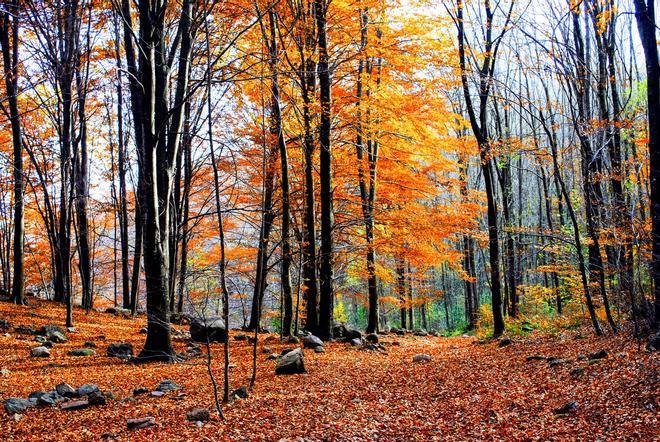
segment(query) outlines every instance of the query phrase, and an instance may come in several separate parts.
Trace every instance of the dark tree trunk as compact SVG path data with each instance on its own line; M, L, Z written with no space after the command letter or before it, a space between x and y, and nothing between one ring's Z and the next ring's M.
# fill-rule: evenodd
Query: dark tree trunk
M14 201L13 224L13 279L11 297L12 301L17 304L24 304L24 196L22 133L18 100L19 27L20 8L18 0L12 0L4 3L4 7L0 15L0 44L2 51L6 91L12 135L13 159L13 185ZM9 246L6 251L9 253Z
M646 5L643 0L634 0L637 25L645 56L646 63L647 85L648 145L650 164L649 176L650 182L650 204L652 223L652 254L651 265L653 284L653 293L656 329L660 327L660 67L658 61L658 49L656 35L655 10L655 0L648 0Z
M334 222L333 207L331 133L331 79L326 30L327 0L316 0L315 5L319 58L317 67L319 79L319 85L321 114L319 132L320 162L321 235L321 244L319 260L319 269L320 289L318 334L320 338L326 340L332 338L334 297L333 252L333 228Z

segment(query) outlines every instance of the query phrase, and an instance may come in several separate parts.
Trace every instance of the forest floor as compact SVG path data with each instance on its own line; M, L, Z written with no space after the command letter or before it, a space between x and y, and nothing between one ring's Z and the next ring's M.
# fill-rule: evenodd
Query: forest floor
M19 417L0 415L0 439L4 441L63 441L118 440L144 441L287 440L401 440L658 440L659 353L648 353L627 336L597 338L584 330L567 331L555 336L532 335L500 349L495 341L480 343L474 338L459 338L381 336L388 353L360 350L342 343L328 343L324 354L305 350L306 375L274 376L275 361L267 360L261 349L266 344L276 353L292 345L259 342L257 383L247 399L237 399L224 407L225 421L215 414L202 426L187 421L186 413L197 406L213 409L213 392L204 357L177 364L156 364L136 365L105 356L108 343L131 342L139 351L145 336L138 331L145 325L145 318L129 319L98 312L75 311L76 332L67 333L68 342L54 345L51 358L30 358L30 349L36 346L32 336L19 335L12 327L0 338L0 401L10 397L27 397L33 390L50 390L63 381L75 387L92 382L115 396L106 405L66 412L57 407L31 408ZM13 324L37 327L50 323L61 324L64 308L44 301L37 307L18 307L0 302L0 317ZM250 383L252 345L231 340L231 389ZM183 390L156 397L145 394L132 397L135 387L151 389L167 378L183 386ZM127 419L154 416L157 424L147 429L127 430ZM97 355L84 357L67 356L69 350L82 347L86 341L95 342ZM221 384L221 345L212 346L214 371ZM583 356L605 349L608 354L606 358L588 361ZM430 362L412 363L412 356L424 352L432 357ZM556 414L557 409L574 400L577 406L566 414ZM530 356L558 357L563 361L526 360ZM186 343L174 340L178 350L183 351Z

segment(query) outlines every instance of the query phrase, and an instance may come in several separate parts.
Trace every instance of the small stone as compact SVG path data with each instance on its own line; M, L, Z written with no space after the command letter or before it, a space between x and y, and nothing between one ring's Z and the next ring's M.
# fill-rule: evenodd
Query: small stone
M264 354L268 354L272 353L272 352L271 348L267 347L263 347L261 351Z
M67 339L64 334L58 331L53 331L47 335L50 341L54 342L55 343L63 343L67 341Z
M102 392L98 391L94 391L87 396L87 399L90 405L97 406L102 405L106 405L106 398L104 394Z
M278 359L278 355L274 353L272 354L270 354L267 358L267 360L276 360Z
M607 350L603 349L599 351L594 353L589 354L589 358L590 360L594 360L603 359L608 357L608 353Z
M60 407L61 410L66 411L71 411L83 409L88 408L90 405L88 401L86 400L79 400L75 401L71 401L63 403Z
M32 401L25 399L12 397L14 398L9 398L4 401L4 408L7 413L10 414L22 413L28 409L33 407L36 405L36 401Z
M40 346L31 349L31 356L34 357L47 358L51 356L50 351L44 346Z
M69 351L67 355L77 357L82 357L95 356L96 352L92 349L86 348L82 349L74 349Z
M144 327L139 330L140 335L141 334L146 334L148 333L148 329L145 327Z
M413 355L412 361L416 363L421 362L428 362L432 360L431 356L427 354L418 354L414 356Z
M304 364L304 357L303 352L301 348L297 348L283 355L279 360L275 368L275 375L294 374L301 374L306 372Z
M4 319L0 319L0 330L8 330L10 329L12 325L11 324L8 320Z
M236 398L245 399L249 397L248 391L246 386L241 386L241 387L233 391L231 394L232 399L238 399Z
M97 392L100 391L99 387L95 384L84 384L78 388L77 393L78 396L83 397L92 394L93 392Z
M500 347L501 348L513 344L513 342L511 338L507 336L506 336L499 340L498 347Z
M528 356L526 359L526 361L535 361L542 360L546 360L548 359L544 356L536 355L531 355L533 356Z
M188 412L186 416L189 421L194 422L205 422L210 420L210 411L206 408L195 408Z
M312 348L312 349L318 346L323 346L323 341L319 338L313 335L308 335L303 338L303 347L306 348Z
M48 340L43 336L38 336L40 335L36 336L35 335L34 341L41 344L45 343Z
M555 359L549 362L549 367L554 367L565 364L567 361L563 359Z
M52 348L54 345L52 341L46 340L47 341L43 342L42 346L48 348Z
M15 422L20 422L21 419L22 421L23 415L21 414L17 413L13 415L13 418Z
M97 347L95 343L90 341L86 341L84 344L84 347L87 348L95 348Z
M74 327L68 327L67 330L67 332L72 333L76 333L77 331L78 330Z
M314 348L314 352L317 353L325 353L325 350L323 346L318 346Z
M165 392L163 391L155 390L157 391L153 391L149 394L153 397L161 397L165 395Z
M151 416L141 418L129 419L127 421L127 428L131 430L148 428L154 426L156 422L155 418Z
M133 347L131 343L113 343L108 346L106 353L108 357L116 357L122 359L129 359L133 357Z
M66 383L59 383L55 388L56 392L60 395L64 397L69 397L67 398L75 397L77 394L76 390L73 387Z
M1 369L0 370L0 376L6 376L10 374L12 372L9 369L3 368Z
M241 333L234 336L234 340L237 341L247 341L248 338L247 335Z
M565 414L569 413L573 411L577 408L577 403L573 401L570 401L565 404L561 407L555 409L554 412L556 414Z
M149 392L150 391L146 388L142 387L138 387L133 390L133 395L135 396L145 394Z
M575 368L570 371L570 375L573 377L578 377L582 375L584 373L585 369L584 367L579 367Z
M375 333L368 333L365 338L366 342L373 343L375 343L374 344L379 342L379 338L377 334Z
M32 327L19 325L21 326L19 326L15 327L14 331L19 334L23 334L32 335L36 334L36 332Z
M167 392L179 390L183 387L171 380L167 379L163 381L156 387L157 392L158 391Z
M362 339L360 338L354 338L349 341L351 346L361 346L362 344Z

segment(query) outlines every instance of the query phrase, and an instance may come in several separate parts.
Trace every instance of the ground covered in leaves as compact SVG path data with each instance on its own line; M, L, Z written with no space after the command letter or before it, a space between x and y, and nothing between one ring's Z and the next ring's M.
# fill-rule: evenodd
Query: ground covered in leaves
M31 337L14 332L15 325L38 326L51 323L62 324L63 308L45 302L36 307L18 307L0 302L0 318L9 321L13 327L0 335L0 401L10 397L25 397L35 390L49 390L62 381L77 387L88 382L114 394L106 405L65 412L56 407L32 408L17 418L4 413L0 420L0 434L3 441L165 440L169 441L262 440L588 440L652 440L658 436L658 353L649 353L625 336L597 338L585 331L565 332L556 337L534 335L501 348L494 342L478 343L475 338L460 338L381 336L388 353L360 350L343 343L328 343L324 354L305 349L306 375L274 376L274 364L261 349L265 344L275 352L292 346L277 342L259 343L257 383L247 399L238 399L224 407L225 421L213 414L210 421L201 426L186 419L186 413L197 407L213 408L213 392L203 356L176 365L160 364L136 365L105 355L107 344L130 341L138 351L145 336L138 331L145 325L145 318L130 319L97 312L75 311L76 332L67 333L68 342L54 345L51 358L30 358L30 349L38 345ZM231 389L248 384L251 373L251 344L231 340ZM133 390L142 386L150 390L167 378L184 387L161 397L146 395L133 396ZM154 416L157 425L147 429L127 430L127 419ZM88 341L96 343L96 355L83 357L67 356L69 350L80 348ZM221 346L215 343L212 350L214 371L221 382ZM412 363L412 357L421 353L432 356L429 362ZM607 357L593 360L589 356L604 349ZM178 339L176 345L182 352L186 344ZM557 414L563 406L568 413Z

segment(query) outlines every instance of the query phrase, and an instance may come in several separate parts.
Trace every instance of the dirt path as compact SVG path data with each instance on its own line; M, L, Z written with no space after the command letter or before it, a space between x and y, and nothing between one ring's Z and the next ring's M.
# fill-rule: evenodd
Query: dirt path
M137 366L104 356L107 343L126 341L140 347L144 335L138 334L144 319L123 319L96 312L87 317L77 311L78 333L68 333L69 342L55 345L51 359L28 358L29 349L36 345L30 338L22 339L10 329L10 336L0 335L0 368L10 369L10 374L0 376L0 398L27 396L32 390L49 390L62 381L75 386L93 382L116 397L105 406L67 412L54 408L28 410L18 422L1 411L0 432L2 441L49 440L81 441L100 440L103 434L110 440L367 440L651 440L658 435L658 355L640 352L623 338L574 339L575 333L567 333L562 337L529 338L500 349L493 343L477 344L473 338L422 338L383 336L389 354L357 350L339 342L328 345L324 354L305 351L306 375L274 376L274 364L260 350L257 386L246 400L238 400L225 408L226 422L215 419L201 427L185 421L186 412L195 407L212 407L212 389L201 358L185 364ZM62 309L48 304L36 310L1 304L0 316L15 325L41 325L60 321ZM232 388L247 384L251 367L249 343L232 341ZM172 393L163 397L131 396L137 386L152 389L163 379L171 379L184 386L185 397ZM158 424L152 429L127 431L126 419L154 415ZM74 358L66 355L69 349L81 348L86 340L96 342L98 356ZM605 348L609 354L605 359L589 362L577 358ZM553 367L547 360L526 361L530 355L553 356L567 361ZM562 417L553 411L572 400L578 404L574 411ZM426 363L412 363L412 355L427 352L433 359ZM289 346L269 342L270 349L276 353ZM212 353L220 361L220 348ZM570 372L582 367L582 374Z

